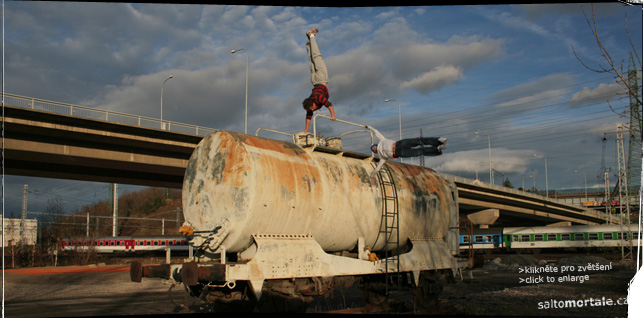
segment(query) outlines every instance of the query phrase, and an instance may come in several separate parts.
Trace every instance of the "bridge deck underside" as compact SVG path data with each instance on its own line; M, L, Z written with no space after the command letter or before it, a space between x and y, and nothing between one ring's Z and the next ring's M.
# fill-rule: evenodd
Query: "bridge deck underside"
M41 112L37 112L5 106L4 128L5 132L4 152L5 170L7 174L127 184L176 188L181 188L185 167L194 148L202 137L168 132L160 130L110 123L102 121Z
M470 184L458 183L460 215L465 216L486 209L499 209L499 216L492 226L546 225L559 222L570 222L574 224L595 224L604 223L604 214L600 212L567 204L543 197L539 198L534 195L522 194L510 191L497 190L490 187L476 186Z

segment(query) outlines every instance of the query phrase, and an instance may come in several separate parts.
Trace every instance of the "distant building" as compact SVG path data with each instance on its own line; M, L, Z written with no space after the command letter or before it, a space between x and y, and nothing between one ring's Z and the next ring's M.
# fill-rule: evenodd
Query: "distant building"
M3 235L3 247L16 246L21 244L28 245L35 245L37 241L37 235L38 225L36 219L3 218L2 237Z

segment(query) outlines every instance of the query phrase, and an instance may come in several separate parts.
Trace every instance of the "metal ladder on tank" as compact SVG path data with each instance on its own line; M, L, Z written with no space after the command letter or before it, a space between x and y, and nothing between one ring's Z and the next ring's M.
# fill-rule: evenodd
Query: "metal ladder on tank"
M400 285L399 248L399 207L396 187L389 169L386 163L379 172L380 185L382 190L382 224L379 235L384 235L386 245L384 262L385 262L386 294L389 295L389 282L396 278L398 289ZM389 250L390 245L394 247L394 250Z

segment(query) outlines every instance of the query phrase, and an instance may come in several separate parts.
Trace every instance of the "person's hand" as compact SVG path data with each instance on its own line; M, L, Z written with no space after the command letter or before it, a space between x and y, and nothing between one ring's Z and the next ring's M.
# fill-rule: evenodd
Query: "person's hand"
M335 115L334 117L333 115L331 118L332 121L335 121L336 119Z

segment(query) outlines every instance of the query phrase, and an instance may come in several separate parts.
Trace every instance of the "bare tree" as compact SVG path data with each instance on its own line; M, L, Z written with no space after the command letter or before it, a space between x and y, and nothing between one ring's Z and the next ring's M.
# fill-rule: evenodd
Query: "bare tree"
M639 131L642 118L641 113L641 95L639 91L640 87L636 81L632 82L632 74L628 64L628 69L624 70L625 59L616 62L603 43L600 38L593 5L592 3L591 20L583 6L581 6L587 22L603 58L607 64L606 66L591 67L582 61L574 49L573 45L571 46L577 59L585 68L598 73L608 73L613 75L619 83L625 86L630 98L638 105L638 109L632 110L630 116L636 119L639 124ZM632 55L634 62L634 72L639 72L641 69L641 59L630 35L629 28L627 21L627 15L625 15L625 26L628 39L632 49Z

